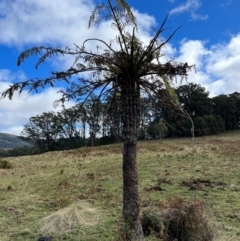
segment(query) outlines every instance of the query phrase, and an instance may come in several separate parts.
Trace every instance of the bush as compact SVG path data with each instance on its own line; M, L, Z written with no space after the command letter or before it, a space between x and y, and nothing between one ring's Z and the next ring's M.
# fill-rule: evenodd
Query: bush
M201 117L197 117L193 119L194 125L196 136L202 136L206 134L207 134L207 124L203 118Z
M215 116L211 114L212 115L204 115L203 118L207 124L207 126L209 129L208 134L217 134L218 132L218 124Z
M165 224L167 235L172 239L177 239L180 241L209 241L213 240L213 231L210 226L209 221L206 214L203 202L198 200L190 201L186 201L180 198L174 198L170 200L169 207L163 213L164 224Z
M152 208L148 208L143 211L141 220L143 231L145 236L148 236L152 233L150 232L154 232L156 236L160 235L160 234L163 229L161 213L161 211L160 209L155 207L150 207Z
M204 206L203 202L198 200L190 201L186 201L180 198L175 197L169 201L167 205L158 207L153 207L145 209L142 214L142 222L143 228L145 235L150 235L151 231L154 231L155 235L166 241L172 240L185 241L212 241L214 237L212 228L207 217Z
M8 169L12 168L12 164L5 160L0 160L0 169Z

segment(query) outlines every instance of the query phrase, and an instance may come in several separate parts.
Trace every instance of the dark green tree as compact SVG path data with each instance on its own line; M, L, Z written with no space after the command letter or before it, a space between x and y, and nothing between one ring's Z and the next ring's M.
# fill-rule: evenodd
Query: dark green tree
M199 117L197 117L193 119L195 130L196 137L197 136L203 136L207 134L208 133L207 124L203 117L197 116Z
M232 129L238 129L239 127L240 121L239 123L240 119L240 93L236 92L233 93L228 95L231 100L231 101L235 103L235 106L236 108L234 113L232 113Z
M207 125L208 129L207 134L218 134L218 123L215 116L212 114L210 115L204 115L203 118L205 121Z
M223 94L212 98L212 104L213 112L215 116L219 115L222 117L224 124L224 131L229 130L231 130L237 128L237 107L236 102L237 104L237 98L234 96L232 96L224 95Z
M188 83L188 84L179 86L176 91L176 92L178 96L180 104L184 104L184 109L191 115L194 113L195 118L196 117L210 114L211 106L211 102L209 96L209 92L206 91L205 88L198 84L192 83Z
M139 131L140 115L140 102L141 92L163 98L162 91L165 88L171 97L168 104L170 108L176 107L176 98L170 86L170 81L177 76L181 78L186 77L188 72L191 68L187 63L178 63L172 60L164 63L160 60L163 55L162 49L175 33L171 34L167 39L161 41L160 36L165 29L166 18L147 46L142 43L136 35L136 28L129 19L125 10L112 5L112 0L107 0L107 5L103 4L95 8L90 19L90 24L97 23L99 19L111 19L113 22L112 26L117 30L116 43L119 48L113 48L111 40L109 44L100 39L94 38L85 40L82 46L75 46L75 49L66 48L38 47L32 48L22 53L18 59L18 65L32 55L43 53L36 65L37 67L50 57L57 54L66 55L71 55L76 57L75 64L66 70L52 73L50 77L45 79L30 80L23 82L14 84L2 93L2 97L9 96L10 100L14 92L19 90L20 94L24 88L29 87L31 91L47 85L54 86L57 81L65 81L69 82L69 87L66 91L62 91L63 97L58 101L62 102L72 99L79 100L81 96L87 99L93 93L98 94L99 99L104 98L108 95L118 92L120 96L122 124L123 160L122 170L123 172L123 209L122 213L126 226L126 240L137 241L145 240L139 216L140 207L139 203L137 161L136 159L137 151L137 140ZM105 47L104 52L88 50L87 45L91 40ZM78 81L72 77L85 72L92 72L92 77L88 79L81 79ZM132 26L130 33L127 29L126 26Z

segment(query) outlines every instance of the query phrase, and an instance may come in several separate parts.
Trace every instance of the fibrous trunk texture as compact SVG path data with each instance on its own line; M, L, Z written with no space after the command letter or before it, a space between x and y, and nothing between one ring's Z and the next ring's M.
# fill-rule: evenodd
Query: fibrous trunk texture
M122 121L123 127L122 131L123 149L123 216L125 221L126 227L126 236L127 240L132 241L139 241L144 240L144 237L141 224L139 217L139 213L140 209L139 205L138 188L138 177L136 156L137 152L137 142L139 122L140 108L139 103L140 95L139 88L134 80L125 80L122 85L121 93L122 103Z

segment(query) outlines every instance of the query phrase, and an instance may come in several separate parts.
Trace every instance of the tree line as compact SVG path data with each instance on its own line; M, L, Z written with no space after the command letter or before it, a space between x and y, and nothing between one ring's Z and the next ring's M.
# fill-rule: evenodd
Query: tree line
M22 138L33 143L34 147L16 148L9 153L13 155L22 154L31 150L30 154L46 151L61 150L77 148L83 146L103 145L121 141L122 125L121 109L119 103L117 94L114 98L102 100L93 94L89 99L70 108L58 112L50 111L31 117L22 132ZM192 135L192 127L191 118L194 125L194 136L202 136L221 133L227 131L238 129L240 124L240 93L236 92L226 95L222 94L211 98L203 86L193 83L188 83L175 89L175 91L181 106L185 109L189 116L183 116L177 109L173 112L168 109L163 102L156 98L145 97L141 98L140 125L138 139L142 140L149 139L160 139L164 137L184 137ZM109 110L109 101L114 99L115 104L113 109Z

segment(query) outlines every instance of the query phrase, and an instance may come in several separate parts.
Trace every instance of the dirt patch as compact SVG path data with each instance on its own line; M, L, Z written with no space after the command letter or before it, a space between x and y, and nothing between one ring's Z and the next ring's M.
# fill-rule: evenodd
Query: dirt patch
M157 185L147 188L144 188L145 191L164 191L165 189L160 186L163 184L172 185L172 184L171 180L168 180L164 178L159 178L157 181Z
M217 186L221 187L223 190L224 188L227 184L223 182L213 182L207 179L206 180L204 179L194 179L196 180L188 181L181 181L183 182L179 185L189 187L189 190L204 190L206 188L215 188Z
M158 185L167 184L172 185L172 184L171 180L168 180L164 178L160 178L157 180L158 184Z

